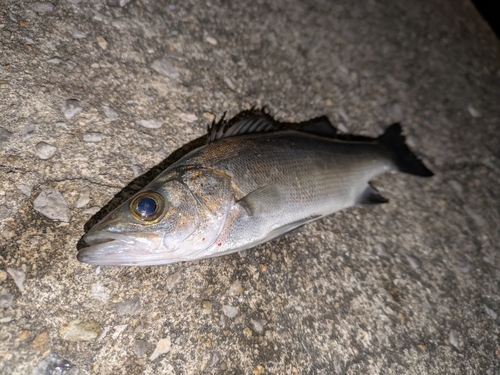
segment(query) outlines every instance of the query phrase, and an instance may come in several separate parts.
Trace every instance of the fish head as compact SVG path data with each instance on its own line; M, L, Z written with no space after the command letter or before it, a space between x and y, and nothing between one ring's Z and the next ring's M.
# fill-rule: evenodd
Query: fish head
M166 181L160 176L144 189L135 195L109 214L83 237L88 246L80 250L77 256L80 261L98 265L143 266L165 264L197 259L199 254L215 241L225 223L229 209L229 202L217 198L228 197L229 182L215 173L215 177L201 171L188 171L183 172L178 178Z

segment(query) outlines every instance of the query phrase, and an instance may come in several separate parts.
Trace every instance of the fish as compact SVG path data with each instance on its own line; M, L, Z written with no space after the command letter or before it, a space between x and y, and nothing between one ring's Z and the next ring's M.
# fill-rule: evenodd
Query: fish
M215 257L251 248L279 237L310 222L324 217L351 206L375 206L389 202L369 183L374 177L390 171L397 171L423 177L434 175L406 145L400 124L391 124L379 138L343 135L338 132L325 115L299 124L279 122L263 110L252 109L242 112L229 120L222 119L208 127L207 142L173 163L144 188L113 211L88 231L83 238L87 245L77 253L78 261L101 266L150 266Z

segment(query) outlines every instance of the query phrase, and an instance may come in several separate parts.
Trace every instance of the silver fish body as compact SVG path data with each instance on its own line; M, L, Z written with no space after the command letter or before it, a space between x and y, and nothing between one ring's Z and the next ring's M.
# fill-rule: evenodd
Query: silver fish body
M376 140L360 141L348 141L292 130L246 134L244 127L258 128L258 115L243 125L236 122L225 134L233 132L237 135L226 136L222 131L208 144L193 151L169 167L140 192L114 211L93 228L84 238L90 246L79 251L78 259L84 262L103 265L155 265L213 257L250 248L279 236L309 222L356 204L374 204L386 202L369 183L372 178L390 170L399 170L423 176L433 175L406 147L398 125Z

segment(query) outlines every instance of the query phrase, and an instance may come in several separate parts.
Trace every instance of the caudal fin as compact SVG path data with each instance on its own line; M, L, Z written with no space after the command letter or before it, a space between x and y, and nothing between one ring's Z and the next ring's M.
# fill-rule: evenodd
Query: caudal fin
M405 137L401 134L402 130L400 124L396 123L388 127L385 132L377 140L391 155L394 163L399 171L423 177L430 177L434 175L423 163L408 147L405 143Z

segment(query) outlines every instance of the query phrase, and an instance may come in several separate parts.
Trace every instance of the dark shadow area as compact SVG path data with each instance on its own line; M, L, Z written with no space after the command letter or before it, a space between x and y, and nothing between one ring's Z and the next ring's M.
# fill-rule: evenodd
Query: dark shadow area
M487 21L494 32L499 39L500 37L500 1L496 0L472 0L472 2L476 8L483 18Z

